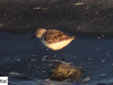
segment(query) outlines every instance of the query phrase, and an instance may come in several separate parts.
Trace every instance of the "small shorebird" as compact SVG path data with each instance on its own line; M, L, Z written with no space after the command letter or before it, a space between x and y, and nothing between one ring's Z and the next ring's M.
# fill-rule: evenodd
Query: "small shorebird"
M32 39L36 37L38 37L42 43L44 45L50 49L54 50L53 51L52 55L50 55L52 56L47 59L52 60L53 56L55 52L55 50L61 50L60 53L62 56L63 48L69 44L72 40L76 38L76 36L72 36L72 37L68 35L67 35L64 33L58 30L52 29L47 30L43 28L39 28L36 32L36 33L33 37L29 38ZM62 60L64 60L63 58Z

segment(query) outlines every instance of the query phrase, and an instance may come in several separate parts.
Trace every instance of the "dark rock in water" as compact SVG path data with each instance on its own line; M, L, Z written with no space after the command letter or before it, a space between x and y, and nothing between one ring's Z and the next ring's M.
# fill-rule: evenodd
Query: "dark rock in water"
M1 19L0 20L0 30L3 31L8 31L17 33L28 32L34 32L37 28L44 27L49 29L50 28L60 29L69 32L87 34L103 34L112 35L113 33L113 23L112 25L113 19L113 4L112 6L113 0L48 0L50 1L46 0L21 0L23 1L18 0L14 1L16 0L1 0L0 2L1 7L0 8L1 9L0 12Z
M60 61L58 62L57 62L53 64L49 73L49 76L50 80L62 81L66 80L70 80L76 82L81 78L82 78L84 74L83 73L81 69L77 67L75 67L70 63Z

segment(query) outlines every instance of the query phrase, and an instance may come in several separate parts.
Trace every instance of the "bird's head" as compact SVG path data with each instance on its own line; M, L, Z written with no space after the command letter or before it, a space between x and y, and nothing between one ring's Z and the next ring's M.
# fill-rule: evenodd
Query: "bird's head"
M32 39L36 37L41 38L42 36L46 31L47 30L43 28L39 28L36 32L36 33L33 37L29 38Z

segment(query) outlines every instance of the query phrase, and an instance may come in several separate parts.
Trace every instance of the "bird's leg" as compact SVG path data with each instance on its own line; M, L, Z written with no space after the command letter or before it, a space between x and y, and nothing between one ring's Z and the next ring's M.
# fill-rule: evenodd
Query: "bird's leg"
M63 49L60 50L60 55L63 55Z
M48 60L52 60L55 53L54 49L51 56L52 57L47 58Z
M62 57L63 53L63 47L60 51L60 54ZM61 59L63 60L61 61L65 61L63 57Z
M54 49L50 58L52 59L55 53Z

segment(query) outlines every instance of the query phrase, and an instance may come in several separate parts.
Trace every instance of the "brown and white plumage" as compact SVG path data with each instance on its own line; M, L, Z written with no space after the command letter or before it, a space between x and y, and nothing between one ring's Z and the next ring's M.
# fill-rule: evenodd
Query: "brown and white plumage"
M47 30L43 28L41 28L36 31L36 35L31 38L31 39L35 37L35 36L39 38L42 43L42 44L51 49L55 51L55 50L59 50L63 48L69 44L72 40L76 38L77 37L73 36L72 37L58 30L52 29Z
M71 37L67 35L62 32L57 30L51 29L52 30L48 30L45 32L44 33L41 38L41 42L47 47L53 50L57 50L61 49L71 42L75 37L76 36Z

